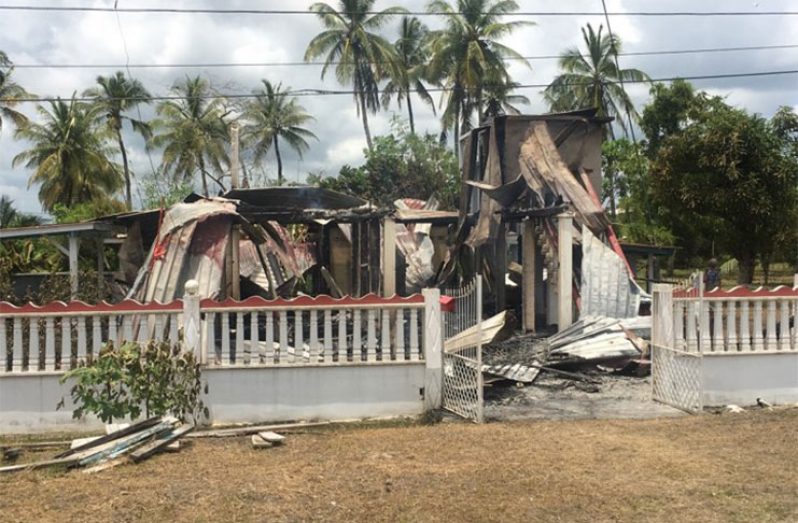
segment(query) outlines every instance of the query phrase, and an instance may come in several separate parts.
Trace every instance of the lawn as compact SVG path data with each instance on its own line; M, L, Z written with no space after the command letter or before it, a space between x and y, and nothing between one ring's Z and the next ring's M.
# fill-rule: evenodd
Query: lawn
M2 521L450 521L719 521L798 521L798 409L637 421L593 421L492 423L480 426L462 423L337 426L290 435L283 447L253 451L245 438L201 439L179 453L160 455L138 465L125 465L89 476L80 472L39 471L0 476L0 513Z

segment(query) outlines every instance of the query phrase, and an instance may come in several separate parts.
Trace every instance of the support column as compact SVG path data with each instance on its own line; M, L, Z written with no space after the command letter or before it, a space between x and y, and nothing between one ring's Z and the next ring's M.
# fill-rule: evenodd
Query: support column
M654 284L652 290L652 344L660 347L675 348L673 325L673 286L666 284Z
M425 411L437 409L442 406L443 366L443 342L442 323L440 303L440 290L436 288L431 288L421 290L425 300L423 333L424 339L425 378L424 383L424 405Z
M573 324L573 296L572 292L573 272L573 220L574 214L569 211L557 215L558 231L558 269L557 273L558 323L558 332Z
M536 237L533 220L527 219L523 224L522 249L522 295L523 329L527 332L535 332L536 305L537 261Z
M70 233L68 237L69 265L70 276L71 298L76 300L79 288L79 270L78 263L79 245L80 241L78 236L74 233Z
M396 294L396 224L392 218L386 217L383 222L383 296L390 297Z
M101 301L105 299L104 270L104 242L102 237L98 237L97 242L97 268L98 300Z
M646 292L650 294L653 288L653 281L655 278L655 262L656 260L654 254L648 254L647 259L646 282Z
M499 226L497 236L494 242L494 251L493 255L494 267L494 291L496 303L496 307L495 312L498 313L506 309L506 289L507 267L507 243L506 241L507 227L503 221Z

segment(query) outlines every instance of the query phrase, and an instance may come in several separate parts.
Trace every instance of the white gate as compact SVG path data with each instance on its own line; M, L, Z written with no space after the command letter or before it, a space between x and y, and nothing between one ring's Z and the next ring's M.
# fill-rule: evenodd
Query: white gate
M703 388L702 355L698 353L691 353L651 344L652 358L652 383L653 399L691 413L700 413L703 409Z
M477 275L469 284L454 288L444 289L443 294L453 299L453 306L449 312L443 312L444 332L445 336L443 358L443 385L442 403L444 408L462 417L481 423L483 419L483 390L481 334L482 314L482 285L481 276ZM459 346L451 351L447 347L447 341L473 333L474 342Z

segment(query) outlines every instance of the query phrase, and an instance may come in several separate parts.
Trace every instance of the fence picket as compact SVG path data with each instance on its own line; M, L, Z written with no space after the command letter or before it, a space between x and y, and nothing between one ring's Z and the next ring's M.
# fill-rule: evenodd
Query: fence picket
M304 361L304 352L303 329L303 310L296 310L294 313L295 326L294 327L294 352L299 361Z
M284 363L283 359L285 358L285 362L290 363L294 363L294 354L283 350L288 347L288 326L287 311L281 310L279 313L279 338L278 357L279 363Z
M230 338L229 313L221 313L221 323L222 351L221 355L223 364L230 365L232 362L230 350Z
M332 312L332 311L328 309L324 311L324 334L323 349L321 361L327 361L333 358Z
M699 335L700 339L699 344L699 350L708 352L712 350L710 327L710 318L709 305L708 301L703 301L699 303Z
M353 361L353 358L349 348L347 337L346 314L344 310L338 310L338 341L335 354L334 361L341 361L342 356L344 361Z
M395 324L395 356L397 360L402 361L407 359L405 351L404 334L404 311L401 310L396 311Z
M763 327L762 318L762 302L758 300L754 301L753 316L753 342L752 347L754 351L762 351L764 348Z
M749 308L749 304L748 300L743 300L740 305L741 310L740 319L740 350L743 351L751 350L750 321Z
M727 350L724 343L723 320L723 301L714 301L712 308L712 318L714 331L712 337L712 341L713 351L719 352Z
M417 309L411 309L410 316L410 361L418 361L420 357L419 336L419 331L418 327L419 317Z
M40 351L40 338L39 334L40 318L36 317L31 317L29 320L29 342L28 371L44 369L44 360L42 351Z
M727 301L727 346L726 350L735 352L738 351L737 320L738 320L736 302L732 301Z
M272 311L267 311L265 315L265 342L266 358L265 363L271 365L277 363L274 346L274 317Z
M263 352L262 354L259 338L259 330L258 317L259 315L257 311L252 311L250 314L250 332L249 347L251 362L253 364L259 364L263 363Z
M680 350L686 350L686 345L684 329L684 325L685 307L684 302L677 301L674 303L675 309L673 318L674 324L674 339L675 347Z
M16 317L13 322L13 335L12 358L12 371L17 372L21 371L23 366L23 354L24 350L23 343L23 331L22 318Z
M0 320L0 372L6 372L7 366L7 354L8 356L6 317L2 316Z
M698 350L698 344L696 320L699 312L699 302L695 301L689 303L687 310L687 325L686 340L687 350L690 352L694 352Z
M367 361L376 361L376 349L377 345L376 334L376 311L370 308L367 312Z
M356 309L353 313L353 361L363 361L362 346L362 340L361 311Z
M767 327L766 350L777 350L776 316L776 300L772 300L768 302L767 311Z
M383 309L381 319L380 352L380 361L391 361L391 348L390 325L390 315L388 309Z
M55 343L56 339L55 326L54 327L55 321L53 317L47 317L45 320L45 363L44 370L56 370L56 362ZM5 339L4 332L1 337L4 343ZM5 322L0 322L0 326L4 327Z
M780 326L779 331L779 350L787 351L791 349L789 339L790 338L789 333L790 328L789 325L790 316L789 311L789 303L786 299L780 301L780 307L781 317L779 323Z
M61 345L60 366L61 370L65 370L67 368L73 368L72 360L71 339L71 318L61 318Z
M311 362L318 361L319 357L319 348L318 325L317 310L310 310L310 337L309 348L310 360Z

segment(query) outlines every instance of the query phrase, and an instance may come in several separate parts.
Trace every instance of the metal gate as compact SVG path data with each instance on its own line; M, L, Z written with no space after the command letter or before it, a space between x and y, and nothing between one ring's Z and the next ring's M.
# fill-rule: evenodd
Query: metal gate
M703 408L703 388L702 355L698 353L692 353L661 346L651 345L652 357L652 385L653 399L691 413L701 412Z
M483 422L483 390L481 334L482 314L482 283L481 276L477 275L472 281L459 287L444 289L443 294L454 299L453 310L443 313L444 335L442 403L444 408L462 417L479 423ZM456 342L465 340L464 344ZM467 340L473 337L472 341Z

